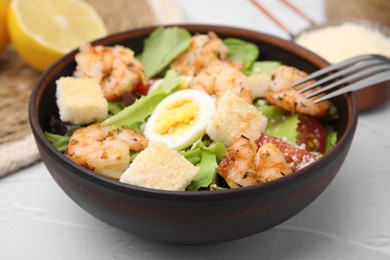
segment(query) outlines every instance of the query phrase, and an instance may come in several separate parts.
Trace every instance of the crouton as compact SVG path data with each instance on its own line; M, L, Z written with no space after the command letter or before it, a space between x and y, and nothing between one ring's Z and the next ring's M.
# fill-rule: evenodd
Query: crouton
M108 105L107 101L104 97L99 84L85 79L80 79L72 77L62 77L55 82L57 86L56 91L57 105L59 109L60 119L64 122L69 122L75 124L86 124L103 120L107 117L108 109Z
M198 167L194 166L176 151L169 148L164 142L150 141L148 147L142 151L140 153L134 160L129 167L120 178L120 182L144 187L164 190L181 191L185 191L185 188L188 186L199 171Z
M267 122L267 118L252 105L247 103L244 99L236 95L232 91L227 91L220 99L217 108L213 114L209 123L206 128L206 132L212 140L220 142L227 146L229 146L238 138L243 135L252 140L257 139L260 135L260 133L264 132Z

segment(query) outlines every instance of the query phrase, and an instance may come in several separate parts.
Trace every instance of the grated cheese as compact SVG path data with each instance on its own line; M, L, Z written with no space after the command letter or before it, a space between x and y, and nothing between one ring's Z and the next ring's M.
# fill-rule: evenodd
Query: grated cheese
M386 36L377 29L361 24L348 22L343 24L335 26L331 26L315 30L302 33L295 41L300 45L318 54L331 63L336 63L354 56L365 54L379 54L385 56L390 57L390 38Z
M305 156L301 159L303 160L298 164L297 163L296 168L295 170L299 170L315 162L318 158L308 157L310 156Z

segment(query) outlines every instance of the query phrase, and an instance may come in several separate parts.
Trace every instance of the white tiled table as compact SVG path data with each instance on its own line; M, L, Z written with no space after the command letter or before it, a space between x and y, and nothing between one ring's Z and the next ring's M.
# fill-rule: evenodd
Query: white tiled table
M39 163L4 178L0 180L0 259L203 259L360 259L390 259L390 103L378 109L361 115L351 150L340 172L325 192L307 208L288 221L270 230L247 238L215 245L199 246L179 246L156 243L122 232L103 223L86 213L67 197L50 176L44 165ZM187 21L193 23L210 23L236 26L265 32L282 37L287 35L255 9L247 0L175 0L183 9ZM262 1L276 11L279 16L284 18L294 30L299 31L306 23L277 1ZM297 5L304 7L318 22L323 20L321 0L296 0Z

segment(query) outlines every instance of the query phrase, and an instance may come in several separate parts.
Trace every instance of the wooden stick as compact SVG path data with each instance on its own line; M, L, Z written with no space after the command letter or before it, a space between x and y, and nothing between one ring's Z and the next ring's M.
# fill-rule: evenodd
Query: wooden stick
M290 38L292 39L294 38L294 34L290 31L288 27L278 19L271 13L261 4L258 1L254 0L250 0L256 7L266 15L275 23L282 29L289 34Z
M315 23L310 17L300 10L297 6L293 4L288 0L281 0L284 4L294 11L299 15L305 19L311 24L309 25L314 25Z

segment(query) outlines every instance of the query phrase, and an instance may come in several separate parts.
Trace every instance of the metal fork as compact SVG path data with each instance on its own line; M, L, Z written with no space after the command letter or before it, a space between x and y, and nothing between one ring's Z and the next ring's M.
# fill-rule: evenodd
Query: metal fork
M318 81L299 90L300 93L303 93L321 85L319 89L311 92L305 97L309 98L314 97L323 93L328 93L317 98L314 102L318 103L337 96L353 91L357 90L390 80L390 60L384 56L378 55L361 55L346 60L339 63L333 64L317 71L309 75L308 77L293 84L294 87L314 79ZM341 87L330 92L328 91L337 87Z

